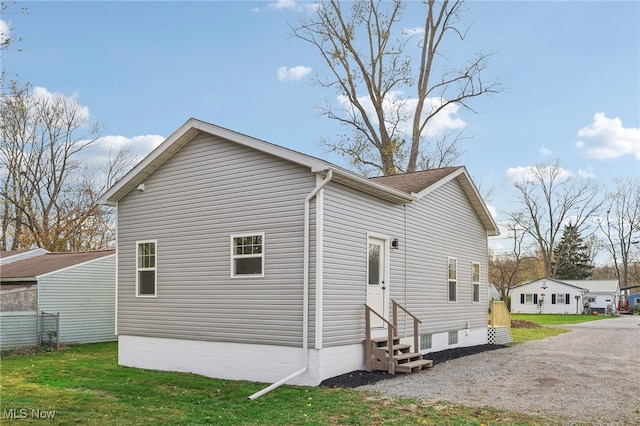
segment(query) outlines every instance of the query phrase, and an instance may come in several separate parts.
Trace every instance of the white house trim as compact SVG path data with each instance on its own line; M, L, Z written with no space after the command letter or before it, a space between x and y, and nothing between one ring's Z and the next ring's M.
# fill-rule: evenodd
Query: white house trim
M323 312L324 300L323 301L324 268L324 189L322 189L315 195L316 205L315 211L316 213L316 247L315 251L316 257L316 274L315 279L316 289L315 296L316 300L315 313L315 349L322 349L323 343ZM317 185L321 184L322 179L318 174L316 181Z

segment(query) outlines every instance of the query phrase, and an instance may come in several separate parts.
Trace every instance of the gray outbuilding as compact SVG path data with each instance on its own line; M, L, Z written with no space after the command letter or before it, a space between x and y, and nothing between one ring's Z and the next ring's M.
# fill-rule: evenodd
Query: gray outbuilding
M115 250L89 252L59 253L39 252L32 256L22 255L17 259L5 262L0 268L0 311L4 322L10 316L24 315L28 313L43 312L54 314L59 313L59 343L89 343L115 340ZM3 258L8 260L18 254L6 255L10 253L2 252ZM9 333L9 325L2 328L5 334Z

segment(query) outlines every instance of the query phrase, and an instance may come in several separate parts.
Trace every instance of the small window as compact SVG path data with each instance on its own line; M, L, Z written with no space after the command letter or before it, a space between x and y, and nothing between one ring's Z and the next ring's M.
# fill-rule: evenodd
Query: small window
M448 302L457 302L457 259L453 258L448 258Z
M473 302L480 303L480 263L473 263L472 268L472 292Z
M156 255L156 241L144 241L137 243L137 251L136 249L137 263L136 288L137 296L156 296L156 278L157 268Z
M458 331L450 331L448 334L448 343L449 345L453 345L458 343Z
M570 304L570 294L552 294L552 304Z
M537 304L538 302L538 295L536 294L521 294L521 304Z
M424 350L431 349L432 347L432 335L430 334L423 334L425 335L420 335L420 350Z
M255 234L231 235L231 277L264 277L264 233L257 233Z

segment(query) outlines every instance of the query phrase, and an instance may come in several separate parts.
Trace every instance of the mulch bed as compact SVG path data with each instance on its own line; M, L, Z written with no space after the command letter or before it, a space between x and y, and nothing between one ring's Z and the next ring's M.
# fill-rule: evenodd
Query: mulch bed
M368 372L363 370L359 370L324 380L319 386L334 388L353 388L396 377L385 372L378 371ZM424 358L433 361L434 366L438 364L462 357L474 354L506 347L505 345L492 345L487 344L483 345L456 348L425 354Z

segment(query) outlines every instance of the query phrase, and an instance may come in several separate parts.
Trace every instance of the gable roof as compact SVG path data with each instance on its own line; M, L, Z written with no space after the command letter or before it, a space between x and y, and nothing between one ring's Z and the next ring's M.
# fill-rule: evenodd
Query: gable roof
M130 171L126 175L103 194L99 201L103 204L113 205L142 182L168 159L197 135L202 132L228 140L238 144L258 150L309 168L311 172L325 174L330 170L334 173L332 180L395 203L412 202L415 198L406 192L370 181L359 175L320 159L283 147L236 132L215 125L191 118L171 135Z
M540 278L536 280L525 282L514 288L518 288L538 283L545 280L550 281L583 290L592 293L619 293L619 280L564 280L549 278Z
M452 167L408 174L369 179L323 160L283 147L195 119L190 118L120 180L105 192L100 199L100 203L114 206L120 199L133 190L168 159L197 135L204 132L275 156L309 168L311 172L325 175L331 170L333 181L388 201L399 204L413 202L440 185L458 177L460 182L489 235L499 235L498 227L483 202L464 167Z
M408 173L371 178L371 180L414 194L416 199L420 199L441 186L454 179L458 181L486 229L488 230L488 235L493 236L499 235L499 229L466 169L464 166L455 166Z
M411 173L400 174L376 177L369 178L370 179L409 193L417 194L444 178L448 175L462 168L461 166L457 167L448 167L415 172Z
M24 282L37 281L38 278L47 274L92 261L115 254L115 250L105 250L103 251L81 252L59 253L48 253L13 262L3 266L0 275L0 282Z
M540 278L535 280L524 282L513 289L517 289L531 285L538 284L542 281L549 281L566 286L578 289L579 290L587 291L586 287L581 287L581 286L566 282L566 281L550 278Z

